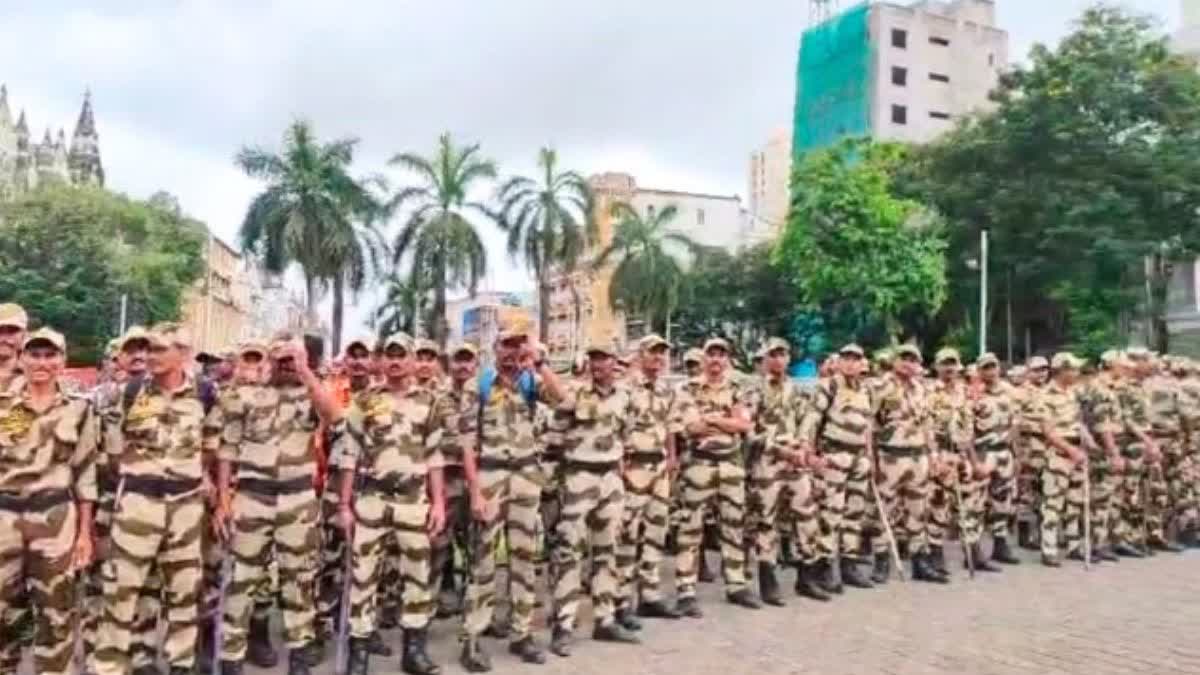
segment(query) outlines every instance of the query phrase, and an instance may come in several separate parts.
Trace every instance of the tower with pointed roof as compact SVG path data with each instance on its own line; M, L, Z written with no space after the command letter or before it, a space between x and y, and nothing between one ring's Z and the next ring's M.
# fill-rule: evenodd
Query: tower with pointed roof
M15 122L9 100L7 87L0 83L0 200L7 199L49 182L60 181L78 185L104 185L104 174L99 147L99 140L90 92L86 93L73 136L69 144L64 130L60 128L56 134L48 127L39 143L31 134L29 120L24 110L20 111Z

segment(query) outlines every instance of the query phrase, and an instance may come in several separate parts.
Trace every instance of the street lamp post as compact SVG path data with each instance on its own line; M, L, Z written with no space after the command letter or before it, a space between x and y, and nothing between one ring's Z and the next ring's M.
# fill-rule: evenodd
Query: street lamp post
M984 354L987 350L987 336L988 268L988 233L987 229L982 229L980 235L980 248L981 252L980 269L980 312L979 335L979 355Z

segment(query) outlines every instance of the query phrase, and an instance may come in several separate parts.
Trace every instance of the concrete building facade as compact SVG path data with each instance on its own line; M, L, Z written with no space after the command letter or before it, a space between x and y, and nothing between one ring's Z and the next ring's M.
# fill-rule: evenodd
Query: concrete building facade
M785 128L775 129L763 146L751 153L749 164L748 191L748 211L750 219L763 224L773 234L781 228L786 219L789 203L789 182L791 166L792 144L790 132Z

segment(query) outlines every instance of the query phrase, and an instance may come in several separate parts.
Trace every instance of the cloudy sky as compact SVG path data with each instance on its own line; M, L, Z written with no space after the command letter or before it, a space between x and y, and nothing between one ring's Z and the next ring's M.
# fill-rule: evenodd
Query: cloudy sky
M633 173L642 185L745 195L747 154L775 128L790 123L798 39L809 16L805 0L610 0L600 3L565 0L305 0L105 0L0 0L0 81L8 84L10 105L26 109L35 135L46 126L72 128L84 89L92 89L109 186L142 198L162 188L178 196L185 210L208 223L217 235L231 242L256 185L233 168L232 156L241 144L275 145L290 119L307 117L322 137L353 135L362 140L357 167L363 174L379 170L398 151L428 151L441 131L475 142L508 173L530 171L539 146L553 143L565 163L587 173L616 169ZM1012 58L1022 58L1034 42L1056 42L1091 0L997 0L1000 25L1009 29ZM496 235L489 233L494 249L491 288L528 287L524 273L506 260ZM1126 0L1126 6L1159 15L1166 30L1178 27L1180 0Z

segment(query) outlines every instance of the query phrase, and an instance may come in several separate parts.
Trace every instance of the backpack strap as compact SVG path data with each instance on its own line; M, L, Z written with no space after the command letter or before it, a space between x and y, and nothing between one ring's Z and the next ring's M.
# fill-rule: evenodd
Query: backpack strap
M122 396L122 409L123 415L127 415L132 406L144 388L144 378L137 378L126 383Z

